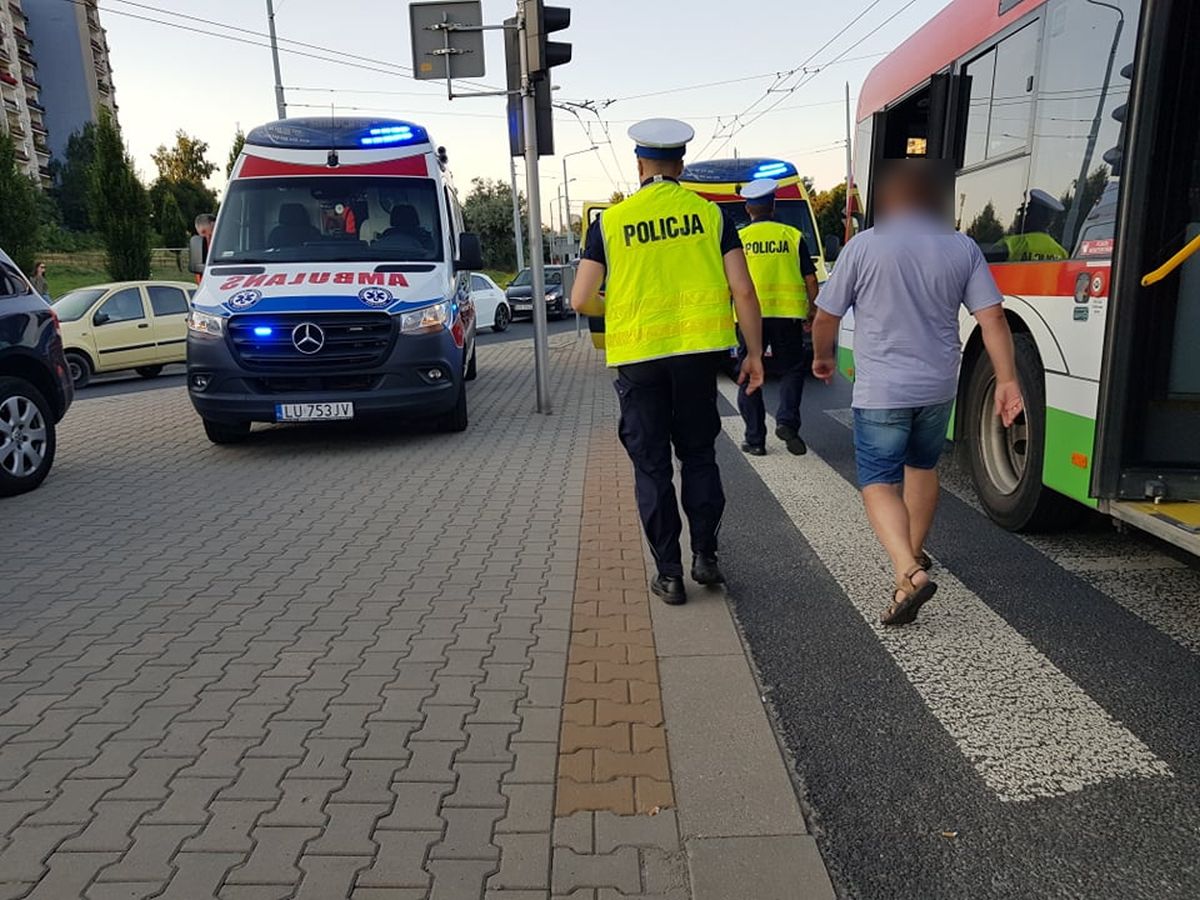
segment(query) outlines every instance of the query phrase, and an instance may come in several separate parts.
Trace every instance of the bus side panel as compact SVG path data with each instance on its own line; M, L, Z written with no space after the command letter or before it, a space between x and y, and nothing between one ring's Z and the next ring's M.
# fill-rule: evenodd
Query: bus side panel
M1098 399L1098 384L1093 381L1046 372L1045 456L1043 470L1043 483L1048 487L1093 508L1097 507L1097 502L1089 496L1096 435L1096 414Z
M837 367L839 371L848 381L853 382L855 375L853 346L854 328L854 314L851 308L842 319L839 328L837 352Z

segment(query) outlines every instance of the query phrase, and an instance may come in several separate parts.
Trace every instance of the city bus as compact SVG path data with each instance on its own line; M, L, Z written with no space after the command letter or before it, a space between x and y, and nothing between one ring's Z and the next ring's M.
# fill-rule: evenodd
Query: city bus
M873 211L872 179L888 160L922 158L946 162L956 172L953 205L957 227L980 243L1005 298L1027 411L1012 429L1004 430L991 412L995 377L972 318L962 317L963 362L952 434L968 464L982 506L997 523L1016 531L1063 527L1088 506L1200 553L1200 253L1200 93L1194 89L1194 48L1200 45L1200 4L1185 0L955 0L873 69L861 90L857 119L856 181L864 193L868 225ZM853 377L853 316L845 317L840 338L839 367Z

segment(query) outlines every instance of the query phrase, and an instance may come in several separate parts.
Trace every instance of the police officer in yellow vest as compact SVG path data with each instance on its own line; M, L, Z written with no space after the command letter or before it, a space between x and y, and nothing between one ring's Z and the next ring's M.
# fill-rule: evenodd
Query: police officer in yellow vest
M637 146L640 191L604 212L589 230L573 290L572 305L579 313L605 316L607 364L617 370L616 386L621 414L618 434L633 463L638 510L658 569L650 589L672 605L686 602L680 541L682 523L673 483L672 447L680 462L682 503L688 522L693 556L691 571L694 581L707 586L725 581L717 564L717 536L725 501L714 447L722 426L717 403L717 377L736 340L731 295L747 346L739 379L747 392L757 392L763 383L760 310L736 229L714 204L679 186L685 148L694 135L692 127L674 120L657 119L640 122L628 131ZM596 292L607 276L606 298L600 302Z
M801 425L801 402L805 379L811 364L811 344L805 340L818 291L815 266L801 231L775 219L775 202L778 183L772 179L761 179L746 185L742 192L750 222L740 233L749 269L761 305L763 344L769 348L768 369L780 375L779 394L775 434L794 455L803 455L808 449L799 433ZM766 411L762 392L748 393L743 385L739 390L738 403L746 428L742 451L759 456L766 454ZM744 343L740 342L739 351L745 353Z
M999 243L1004 252L1002 257L998 256L995 261L1021 262L1042 261L1059 261L1068 259L1070 254L1049 232L1054 217L1065 212L1064 204L1042 189L1035 188L1029 192L1028 199L1022 210L1021 233L1005 236Z

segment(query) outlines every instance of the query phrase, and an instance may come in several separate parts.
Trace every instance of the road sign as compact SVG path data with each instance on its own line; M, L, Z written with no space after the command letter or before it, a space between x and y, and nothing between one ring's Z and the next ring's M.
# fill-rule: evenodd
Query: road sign
M477 78L485 76L485 66L482 7L480 0L466 0L466 2L415 2L410 4L410 22L412 39L414 76L420 80L445 80L451 78Z

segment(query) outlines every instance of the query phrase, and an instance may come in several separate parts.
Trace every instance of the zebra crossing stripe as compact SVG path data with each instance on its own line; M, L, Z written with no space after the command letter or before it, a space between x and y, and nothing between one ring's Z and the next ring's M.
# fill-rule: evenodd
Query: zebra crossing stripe
M869 527L858 491L813 452L798 459L775 448L769 456L747 459L873 632L982 779L1002 802L1028 801L1064 795L1115 779L1173 777L1169 767L979 598L949 573L938 572L939 593L915 625L893 631L878 624L878 615L887 602L892 580L890 565ZM724 418L724 430L735 443L741 440L742 419ZM735 403L736 395L724 384L721 390Z
M1151 538L1130 538L1113 530L1099 534L1015 535L1021 540L1044 555L1061 568L1084 581L1192 653L1200 653L1200 571L1156 549ZM942 488L979 512L983 512L968 474L950 462L945 462L939 472ZM827 415L848 428L854 427L852 409L826 410Z

